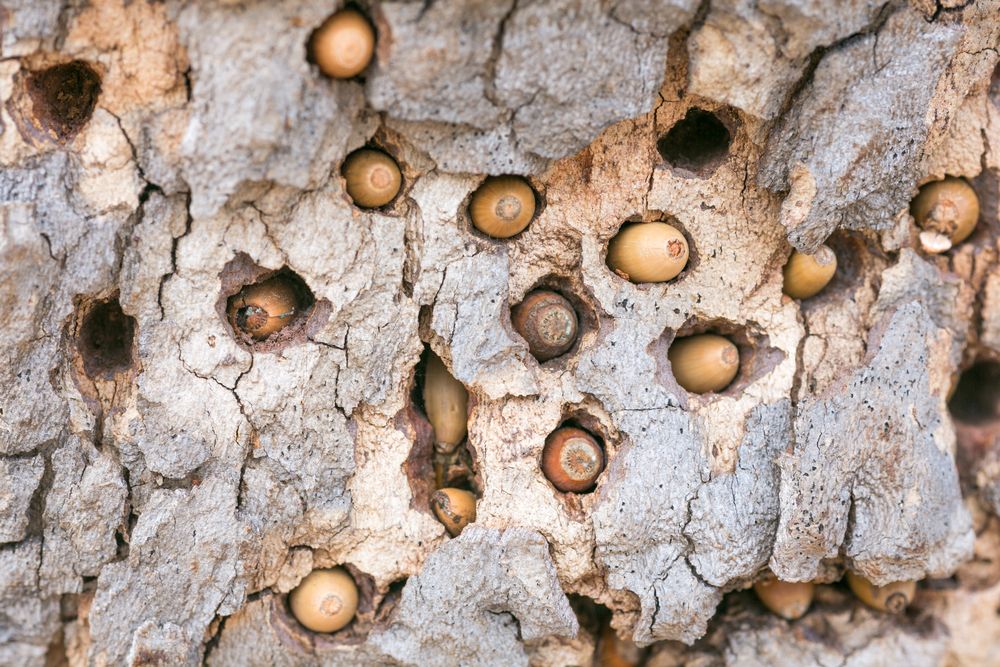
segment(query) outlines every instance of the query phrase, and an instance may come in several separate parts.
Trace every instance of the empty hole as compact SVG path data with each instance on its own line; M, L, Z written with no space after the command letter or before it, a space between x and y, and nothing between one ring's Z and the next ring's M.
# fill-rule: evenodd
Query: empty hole
M32 102L32 112L36 120L46 129L54 133L60 141L69 140L79 132L91 118L101 89L101 80L98 73L88 64L80 60L54 66L30 74L27 80L27 89Z
M675 124L657 143L658 151L665 161L673 167L693 172L700 176L709 176L725 160L732 140L730 131L726 124L714 114L697 108L691 108L684 118Z
M86 374L91 378L110 377L131 367L133 362L132 347L136 324L134 319L123 312L117 299L97 303L85 315L78 336L78 349L82 358Z
M1000 363L989 361L980 361L962 373L953 395L949 401L949 410L955 420L970 425L982 425L998 420L1000 416Z

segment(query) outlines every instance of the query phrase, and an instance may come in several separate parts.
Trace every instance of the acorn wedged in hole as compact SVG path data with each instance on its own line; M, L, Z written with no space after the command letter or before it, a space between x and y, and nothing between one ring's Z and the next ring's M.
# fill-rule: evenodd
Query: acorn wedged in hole
M239 293L230 298L227 310L227 315L233 329L259 340L263 339L285 327L292 321L297 311L299 299L290 281L282 276L276 276L262 282L243 287Z
M400 191L402 180L400 169L397 164L389 155L377 150L362 148L351 153L345 160L342 167L342 173L346 182L346 191L357 206L364 208L378 208L391 202Z
M453 452L466 437L468 417L467 407L468 393L463 384L451 375L440 358L431 351L426 361L423 391L424 409L434 430L435 448L443 452Z
M917 195L911 202L910 210L918 226L928 232L936 233L948 238L952 245L958 244L970 235L978 222L979 212L979 199L974 190L963 178L947 177L942 180L929 183L921 187Z
M289 593L288 602L293 615L304 627L315 632L327 633L334 632L344 627L353 619L358 607L359 596L357 586L350 574L341 567L315 570L305 577L299 585Z
M430 503L431 507L439 521L443 524L451 536L455 537L460 534L466 525L476 520L476 496L467 490L452 488L443 488L438 490L431 496Z
M794 299L806 299L819 293L831 280L837 269L837 261L836 254L827 245L823 245L813 254L807 254L794 250L783 269L783 292Z
M320 70L329 77L341 79L353 77L361 73L371 61L374 51L375 37L374 30L365 16L353 9L344 9L333 14L317 29L312 38L312 50L313 56Z
M624 278L634 283L666 282L681 274L688 261L689 251L687 240L681 232L669 224L658 222L630 224L622 228L617 235L609 241L607 263L610 268Z
M509 238L524 230L532 220L535 210L535 192L524 178L514 176L488 177L472 195L469 206L469 212L473 225L481 232L495 238Z
M814 597L815 585L810 582L782 582L772 575L768 578L754 584L754 591L764 606L774 613L788 620L794 620L803 616L808 610Z
M575 342L578 334L578 318L570 302L558 293L546 290L536 290L528 295L523 301L511 310L511 319L515 330L527 341L530 353L541 363L561 355L568 351Z
M547 437L542 453L541 467L545 476L559 491L580 493L591 489L604 468L605 458L603 449L595 438L585 430L565 425L555 430Z
M867 606L877 610L897 614L903 612L913 599L916 591L916 581L910 581L895 582L882 586L876 586L860 575L847 571L846 576L847 582L854 595Z
M731 383L739 370L740 360L738 348L728 339L721 335L705 333L676 339L669 348L668 355L674 377L680 386L689 392L697 394L720 391Z
M606 624L602 629L597 647L595 667L636 667L642 662L643 651L631 641L620 639L610 625Z

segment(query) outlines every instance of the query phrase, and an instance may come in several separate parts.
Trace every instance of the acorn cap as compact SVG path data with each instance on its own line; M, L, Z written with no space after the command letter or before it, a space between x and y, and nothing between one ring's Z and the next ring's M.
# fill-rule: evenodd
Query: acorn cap
M402 180L400 169L395 161L388 155L380 151L367 148L362 148L351 153L345 160L342 167L342 173L346 182L346 191L357 206L364 208L378 208L391 202L400 191Z
M469 206L469 212L473 225L481 232L495 238L508 238L517 234L527 227L535 213L535 192L524 178L516 176L498 176L487 178L473 194Z
M876 586L864 577L853 572L847 570L846 577L848 585L857 598L868 606L877 610L897 614L903 612L912 600L916 591L916 581L895 582L882 586Z
M738 348L728 339L721 335L706 333L676 339L669 348L668 355L674 377L680 386L689 392L697 394L720 391L731 383L739 370L740 360Z
M297 587L289 593L288 602L293 615L304 627L315 632L327 633L336 631L347 625L354 617L357 610L359 598L357 586L348 572L341 567L330 569L318 569L307 575Z
M444 451L452 451L466 438L468 418L468 393L464 386L451 375L439 357L430 351L426 362L423 392L424 407L429 421L434 429L436 445Z
M761 602L772 612L788 620L794 620L803 616L808 610L812 602L816 586L810 582L783 582L772 576L754 584L754 590Z
M627 224L609 241L607 263L610 268L624 278L634 283L664 282L672 279L682 272L688 262L689 252L687 240L681 232L669 224L658 222Z
M227 310L227 316L233 329L259 340L263 339L284 327L292 321L297 311L298 298L292 284L286 277L278 275L259 283L243 287L239 293L230 298Z
M558 293L546 290L537 290L532 292L519 304L511 310L511 319L515 330L527 341L530 352L540 363L559 356L568 351L575 342L578 334L578 318L570 302Z
M583 429L569 426L565 426L557 429L548 436L542 451L541 468L546 477L560 492L583 492L592 488L605 465L605 456L602 447L592 435Z
M327 19L313 35L311 47L314 59L322 72L328 76L340 79L353 77L361 73L371 61L374 51L375 37L374 30L365 16L353 9L345 9L337 12Z
M965 240L972 232L977 224L980 210L978 197L975 191L963 178L947 177L942 180L929 183L921 187L916 197L912 200L910 210L918 225L925 230L938 233L948 237L953 245Z
M827 245L822 245L814 254L807 254L794 250L783 268L783 292L794 299L806 299L820 292L831 280L837 269L837 261L836 254Z
M439 521L443 524L451 536L456 536L460 534L466 525L476 520L476 496L469 491L456 488L443 488L434 492L430 500L431 507Z

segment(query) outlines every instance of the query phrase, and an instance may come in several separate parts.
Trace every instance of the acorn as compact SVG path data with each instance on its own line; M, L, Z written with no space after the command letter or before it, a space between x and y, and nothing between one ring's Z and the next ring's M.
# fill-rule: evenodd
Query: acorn
M488 177L473 194L469 206L469 212L473 225L484 234L496 238L509 238L524 230L533 218L536 204L534 191L524 178L516 176Z
M435 448L443 452L453 452L467 435L467 412L468 392L462 384L450 374L441 359L431 351L426 362L423 391L424 409L435 433Z
M546 290L537 290L532 292L519 304L511 310L511 319L515 330L527 341L530 353L540 362L544 362L568 352L576 340L578 333L578 318L570 302L558 293Z
M602 628L600 637L598 641L596 654L595 667L636 667L642 662L643 651L631 641L620 639L608 623Z
M794 250L783 268L783 292L794 299L805 299L813 296L821 291L831 280L837 269L837 260L836 255L830 247L823 245L813 254L807 254Z
M687 240L681 232L671 225L660 222L633 223L624 227L609 242L607 258L607 264L616 273L634 283L664 282L672 279L682 272L688 262L689 252Z
M913 599L916 591L916 581L910 581L895 582L882 586L876 586L860 575L847 571L846 576L847 583L856 597L871 608L895 614L902 613Z
M910 210L918 225L925 230L946 236L953 246L966 239L973 231L977 223L979 215L979 201L975 191L963 178L947 177L942 180L929 183L921 187L917 195L911 202Z
M669 348L668 355L674 377L680 386L689 392L698 394L721 391L730 384L738 372L740 363L739 350L729 339L717 334L706 333L676 339Z
M598 441L588 432L577 427L565 426L557 429L548 436L542 451L541 468L547 479L560 491L577 493L586 491L592 488L605 465L604 451Z
M788 620L794 620L803 616L808 610L812 602L816 586L810 582L783 582L772 575L754 584L754 591L764 606L774 613Z
M362 148L351 153L345 160L342 167L342 173L346 182L346 191L357 206L364 208L377 208L385 205L392 201L400 191L402 180L400 169L395 161L388 155L380 151L367 148Z
M297 587L289 593L288 600L292 613L301 625L315 632L327 633L334 632L344 627L353 619L358 607L359 596L356 583L347 571L340 567L329 569L321 569L315 570L305 577Z
M434 492L430 500L430 505L439 521L443 524L451 536L455 537L461 533L464 527L476 519L476 498L474 494L466 490L455 488L443 488Z
M259 283L243 287L240 292L229 299L227 314L231 326L236 330L259 340L263 339L285 327L292 321L297 311L298 299L294 287L286 277L278 275Z
M365 16L353 9L344 9L333 14L317 29L312 38L312 51L314 59L322 72L328 76L339 79L354 77L362 72L368 65L373 57L375 41L374 29Z

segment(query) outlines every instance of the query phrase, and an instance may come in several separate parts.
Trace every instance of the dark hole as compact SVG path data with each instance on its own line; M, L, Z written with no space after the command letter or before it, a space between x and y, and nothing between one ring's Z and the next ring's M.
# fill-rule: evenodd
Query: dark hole
M32 102L34 116L43 127L55 133L58 139L63 140L71 139L84 127L91 117L101 90L101 81L96 71L84 61L73 61L32 73L27 79L27 89Z
M975 364L962 374L953 395L949 401L949 409L953 417L957 421L972 425L979 425L1000 419L1000 362L984 361Z
M666 162L673 167L690 171L702 176L710 175L726 157L732 138L729 128L714 114L695 108L688 111L685 117L674 125L657 143L658 151Z
M85 316L78 337L78 348L83 360L85 373L91 378L110 377L132 366L132 346L136 324L134 319L123 312L117 299L97 303Z

